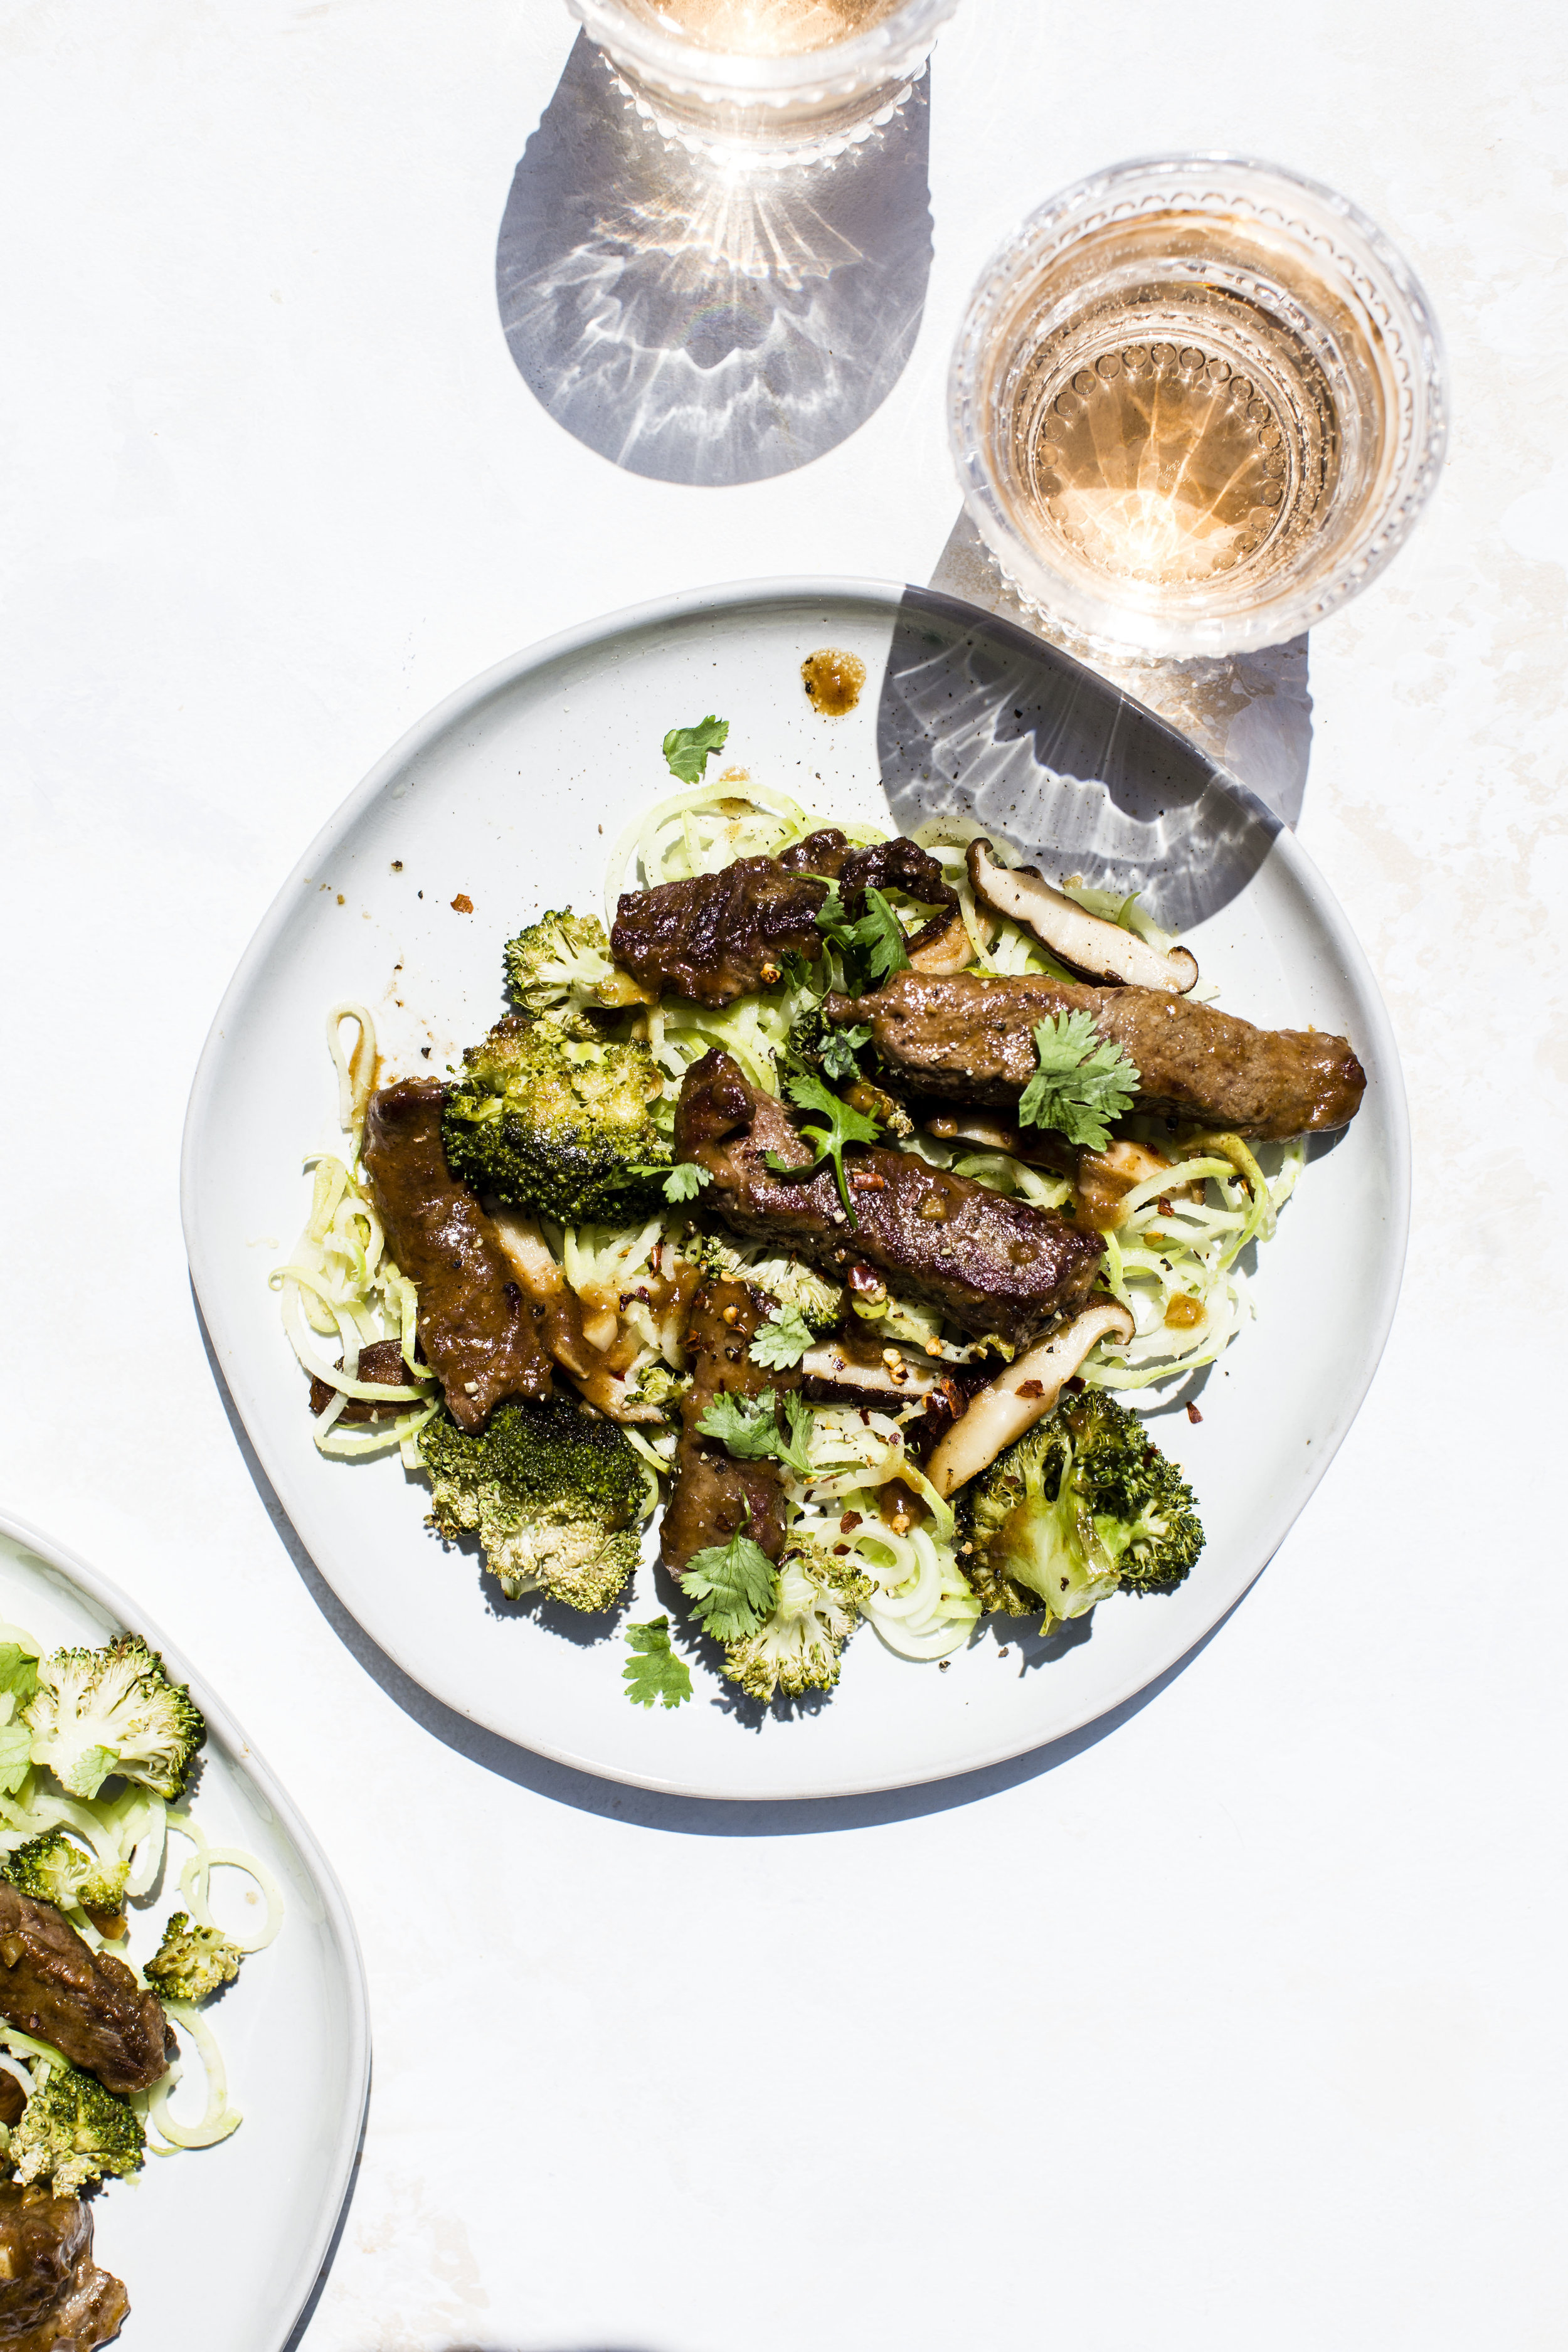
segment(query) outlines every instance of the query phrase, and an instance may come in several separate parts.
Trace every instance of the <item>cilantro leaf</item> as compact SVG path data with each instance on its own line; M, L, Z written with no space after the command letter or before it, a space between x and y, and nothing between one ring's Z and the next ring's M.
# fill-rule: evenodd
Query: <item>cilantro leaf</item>
M1141 1073L1119 1045L1099 1035L1088 1013L1077 1012L1042 1022L1034 1032L1040 1066L1023 1094L1018 1111L1019 1126L1034 1125L1060 1132L1071 1142L1098 1151L1109 1141L1109 1123L1123 1115L1134 1102Z
M775 1605L778 1588L776 1569L752 1538L738 1531L726 1546L708 1547L692 1555L678 1580L696 1604L696 1614L707 1632L724 1643L755 1633Z
M696 726L671 730L663 740L663 754L671 772L681 781L690 785L702 781L708 759L723 749L729 731L729 722L710 715Z
M757 1332L748 1350L751 1360L765 1369L789 1369L799 1363L813 1344L813 1332L797 1308L786 1306L780 1308Z
M903 929L886 894L873 886L864 890L865 912L854 921L849 919L837 882L830 881L827 896L816 915L816 924L829 941L863 958L866 977L877 982L909 965Z
M855 1057L857 1052L869 1041L872 1033L868 1025L829 1030L822 1045L819 1057L823 1067L829 1076L841 1080L856 1079L860 1075Z
M671 1647L668 1616L662 1616L644 1622L626 1625L627 1643L634 1654L622 1668L627 1696L634 1704L650 1707L658 1700L667 1708L676 1707L692 1696L691 1678L687 1664Z
M764 1165L773 1173L804 1180L827 1160L834 1168L839 1196L851 1231L858 1224L850 1198L843 1163L843 1150L848 1142L874 1142L879 1129L875 1118L854 1109L836 1097L812 1070L803 1067L787 1078L784 1090L799 1108L822 1113L829 1123L825 1127L805 1126L801 1132L816 1146L816 1159L804 1167L793 1167L773 1151L764 1154Z
M16 1720L0 1727L0 1791L11 1796L19 1790L31 1766L33 1734L26 1723Z
M37 1655L23 1650L16 1642L0 1643L0 1693L10 1695L14 1701L14 1711L19 1713L36 1694L38 1685Z
M770 1389L752 1400L731 1391L721 1392L706 1410L697 1423L700 1432L722 1443L732 1458L744 1461L774 1458L804 1478L811 1473L806 1447L811 1427L810 1409L797 1394L788 1392L784 1401L788 1433L781 1427L775 1393Z
M713 1181L710 1171L696 1163L688 1161L677 1164L665 1177L663 1185L664 1198L671 1203L692 1200Z

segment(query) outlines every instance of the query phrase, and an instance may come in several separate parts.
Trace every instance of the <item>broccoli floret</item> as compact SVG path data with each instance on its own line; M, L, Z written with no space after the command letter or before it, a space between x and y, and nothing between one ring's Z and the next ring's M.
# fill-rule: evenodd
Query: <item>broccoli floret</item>
M167 1923L159 1949L143 1972L163 1995L188 2002L198 2002L237 1978L244 1953L242 1948L216 1928L193 1924L185 1912L174 1914Z
M479 1192L563 1223L629 1224L663 1208L660 1176L643 1171L670 1165L670 1148L649 1117L649 1106L662 1092L664 1081L645 1044L636 1041L590 1042L573 1038L556 1022L510 1015L464 1056L465 1075L447 1093L442 1135L451 1171Z
M564 908L548 912L506 945L504 957L509 992L528 1015L547 1016L575 1036L594 1039L599 1033L587 1013L611 1013L642 999L644 992L613 962L609 940L601 922Z
M612 1605L637 1564L647 1486L638 1457L619 1428L564 1396L542 1402L514 1401L500 1406L484 1433L469 1436L444 1413L427 1423L416 1441L435 1493L430 1520L446 1537L477 1530L489 1568L511 1599L541 1588L567 1606L589 1612Z
M205 1736L205 1723L184 1686L171 1684L163 1673L161 1658L135 1637L127 1636L100 1649L64 1649L38 1664L39 1687L22 1713L33 1738L33 1761L51 1769L70 1794L90 1800L110 1775L119 1774L172 1800L182 1791L194 1753Z
M126 2099L106 2089L93 2077L59 2060L35 2061L38 2084L10 2135L5 2155L21 2184L47 2181L57 2196L75 2196L105 2177L129 2177L142 2167L145 2140L142 2124Z
M26 1895L68 1911L76 1906L98 1915L116 1915L121 1908L130 1870L129 1858L110 1868L98 1855L85 1849L58 1828L38 1834L0 1859L0 1875Z
M817 1543L803 1540L785 1551L778 1568L778 1598L771 1613L756 1633L729 1644L725 1651L724 1674L754 1698L766 1703L780 1690L792 1698L809 1689L832 1690L839 1678L841 1648L858 1621L860 1603L871 1588L866 1577L845 1567Z
M764 1294L782 1307L795 1308L815 1333L833 1329L843 1318L845 1297L843 1288L807 1265L784 1256L763 1256L737 1246L715 1234L706 1234L687 1244L686 1253L711 1280L731 1276Z
M1204 1538L1192 1492L1173 1465L1154 1447L1139 1419L1101 1391L1090 1390L1070 1396L1006 1450L967 1489L960 1506L964 1533L973 1549L965 1557L966 1572L986 1608L1021 1615L1044 1604L1052 1618L1060 1622L1084 1613L1114 1591L1169 1591L1181 1583L1202 1551Z
M665 1414L671 1414L691 1385L691 1375L678 1373L658 1358L648 1361L627 1385L626 1402L627 1408L650 1407Z

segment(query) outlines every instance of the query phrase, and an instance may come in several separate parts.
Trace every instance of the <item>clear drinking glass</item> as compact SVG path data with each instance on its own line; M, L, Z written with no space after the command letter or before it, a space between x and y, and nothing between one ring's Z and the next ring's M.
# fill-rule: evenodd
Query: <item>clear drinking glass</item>
M922 70L933 40L959 0L567 0L638 108L663 135L699 150L729 153L749 164L795 165L839 153L892 116Z
M1275 166L1219 153L1122 163L1065 191L1035 213L995 253L974 290L954 351L950 381L950 436L967 509L997 562L1028 606L1089 641L1157 655L1228 654L1291 638L1360 592L1402 545L1434 488L1443 459L1447 407L1441 340L1420 282L1374 226L1342 196Z

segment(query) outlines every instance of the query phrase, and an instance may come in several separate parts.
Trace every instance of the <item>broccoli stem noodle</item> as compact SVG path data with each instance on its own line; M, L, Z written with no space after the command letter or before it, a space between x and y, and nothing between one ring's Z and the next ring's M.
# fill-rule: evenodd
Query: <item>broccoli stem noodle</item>
M776 980L717 1008L649 991L614 962L605 926L566 907L541 916L504 948L512 1012L465 1059L443 1120L451 1168L487 1202L532 1219L619 1391L592 1390L593 1405L504 1402L479 1438L458 1433L415 1349L416 1296L394 1264L362 1176L359 1142L377 1063L374 1020L363 1003L335 1004L327 1019L345 1145L312 1158L312 1202L300 1244L271 1276L299 1360L332 1393L314 1442L336 1457L392 1452L430 1478L438 1530L477 1529L489 1567L513 1594L541 1588L576 1609L613 1606L676 1462L689 1303L699 1280L740 1279L791 1319L791 1342L851 1327L881 1341L895 1395L900 1361L978 1364L1016 1352L994 1336L975 1338L885 1286L844 1285L768 1244L710 1227L701 1197L663 1189L677 1096L687 1070L715 1047L731 1055L751 1084L776 1096L816 1066L824 992L846 986L845 950L826 923L815 961L787 960ZM1136 1115L1116 1125L1165 1164L1116 1201L1099 1280L1132 1317L1132 1336L1101 1339L1080 1366L1080 1383L949 1505L927 1478L908 1435L922 1406L814 1406L801 1461L779 1459L788 1524L770 1615L725 1651L729 1676L757 1697L832 1687L843 1643L861 1616L900 1656L935 1663L967 1644L983 1614L1037 1612L1047 1632L1113 1590L1163 1591L1186 1573L1203 1538L1179 1476L1115 1397L1180 1383L1224 1353L1251 1316L1250 1253L1271 1237L1305 1161L1304 1140L1255 1149L1231 1133L1188 1134ZM632 817L607 861L606 927L622 893L702 877L741 858L775 856L830 822L861 847L887 835L808 811L784 792L733 775L669 794ZM974 826L939 819L916 833L954 893L978 973L1074 978L1027 929L976 902L965 855ZM1043 1211L1105 1199L1017 1150L913 1130L907 1118L890 1128L909 1151ZM1131 898L1095 890L1068 877L1065 894L1163 951L1174 944ZM568 1122L584 1174L574 1192L557 1171L538 1097L550 1088L577 1097ZM406 1380L391 1388L358 1377L363 1347L397 1339ZM216 1849L183 1874L197 1916ZM925 915L899 899L880 909L910 935ZM374 1423L340 1426L353 1400L387 1408ZM862 1066L823 1070L843 1090Z

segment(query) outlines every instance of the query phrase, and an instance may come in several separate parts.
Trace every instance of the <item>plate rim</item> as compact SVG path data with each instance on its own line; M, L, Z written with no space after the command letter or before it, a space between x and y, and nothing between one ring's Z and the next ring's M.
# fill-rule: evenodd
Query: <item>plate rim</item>
M323 1904L323 1914L343 1958L350 1992L349 2088L338 2123L330 2190L306 2247L294 2267L268 2345L270 2352L284 2352L327 2266L337 2228L346 2205L368 2108L371 2072L371 2032L368 1982L353 1919L333 1867L289 1791L203 1675L130 1594L47 1533L0 1507L0 1534L26 1547L130 1632L136 1632L168 1662L192 1692L210 1728L216 1728L238 1769L256 1785L300 1853Z
M479 671L427 710L382 755L312 836L258 922L218 1004L194 1072L183 1133L180 1167L181 1217L192 1281L223 1377L258 1460L293 1529L340 1601L379 1650L440 1705L518 1748L575 1771L662 1796L734 1803L823 1801L934 1785L1041 1752L1114 1713L1195 1654L1256 1583L1321 1484L1362 1408L1386 1349L1403 1284L1411 1219L1412 1140L1403 1066L1391 1019L1365 951L1326 880L1290 827L1273 815L1240 779L1158 714L1047 639L941 590L861 575L791 574L715 583L621 607L536 641ZM527 1738L427 1680L417 1658L363 1625L290 1514L265 1427L218 1303L221 1295L203 1255L196 1196L204 1117L223 1055L225 1025L248 992L294 909L298 887L395 777L458 721L534 671L616 637L755 604L829 599L861 602L895 616L910 594L1047 653L1133 706L1154 728L1207 760L1221 789L1268 822L1273 833L1270 856L1281 856L1370 1015L1371 1046L1388 1106L1390 1228L1368 1344L1331 1441L1314 1449L1311 1468L1266 1525L1255 1565L1208 1625L1037 1738L1008 1738L921 1769L755 1791L613 1766L544 1739Z

